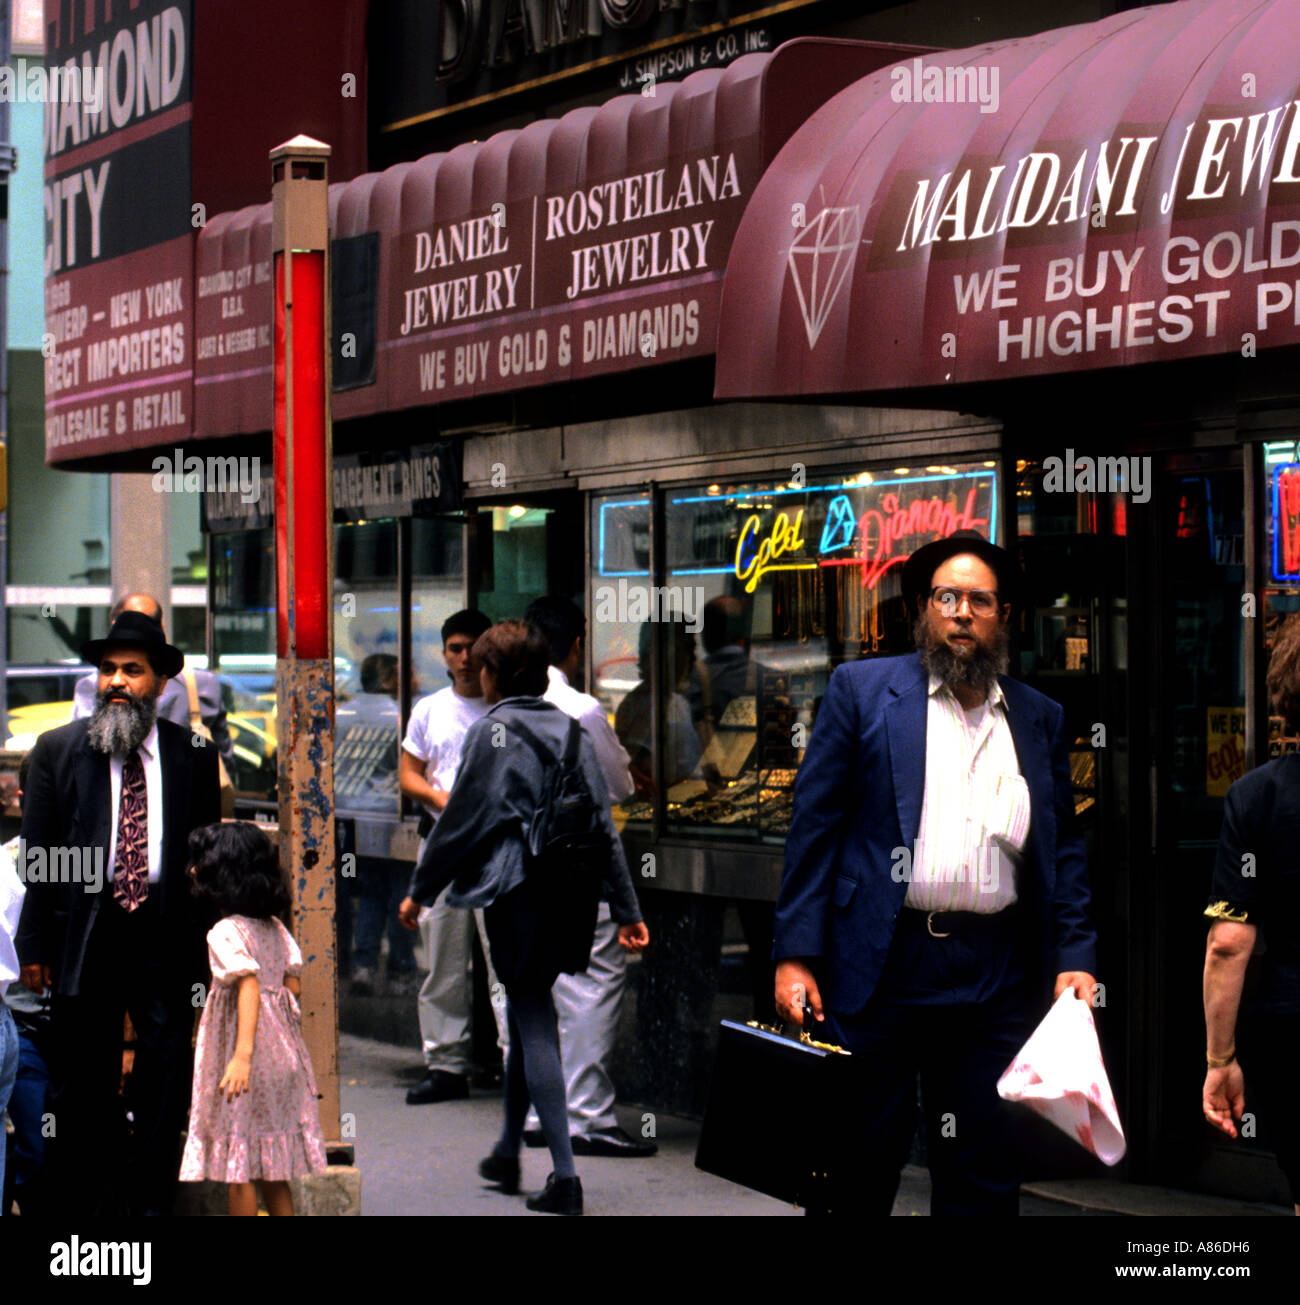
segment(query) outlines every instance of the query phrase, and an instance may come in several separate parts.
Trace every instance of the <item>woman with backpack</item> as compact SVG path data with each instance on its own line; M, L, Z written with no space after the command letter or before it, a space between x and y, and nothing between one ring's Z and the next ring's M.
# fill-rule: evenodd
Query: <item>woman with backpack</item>
M556 1016L550 990L558 974L586 970L600 897L608 898L623 947L640 952L649 942L620 842L611 820L605 783L591 744L578 724L542 697L547 685L548 645L540 631L523 621L500 621L480 636L473 650L489 711L467 731L456 782L413 875L410 894L400 910L405 923L450 886L449 904L464 909L483 907L493 965L505 989L510 1044L506 1068L504 1127L491 1154L480 1163L479 1173L507 1194L519 1191L520 1147L530 1098L535 1104L554 1166L544 1191L527 1199L529 1209L556 1214L582 1214L583 1196L571 1149Z

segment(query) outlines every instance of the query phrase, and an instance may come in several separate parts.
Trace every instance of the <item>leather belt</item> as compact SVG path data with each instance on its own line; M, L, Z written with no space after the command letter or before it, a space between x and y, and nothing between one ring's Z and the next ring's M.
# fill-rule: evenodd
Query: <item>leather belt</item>
M956 934L967 935L1007 928L1013 922L1016 913L1014 905L995 913L979 913L963 911L926 911L910 908L903 909L900 920L916 928L924 927L931 937L942 938Z

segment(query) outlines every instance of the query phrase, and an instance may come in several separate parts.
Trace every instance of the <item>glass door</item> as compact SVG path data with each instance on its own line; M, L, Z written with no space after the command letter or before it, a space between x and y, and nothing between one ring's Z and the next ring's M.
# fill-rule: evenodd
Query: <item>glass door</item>
M1203 918L1228 786L1245 770L1245 687L1243 621L1245 573L1244 486L1240 449L1171 455L1159 463L1145 544L1146 563L1135 580L1143 587L1143 676L1149 726L1145 739L1149 797L1149 859L1145 869L1135 857L1132 954L1139 981L1134 994L1144 1076L1143 1108L1130 1124L1147 1132L1146 1150L1158 1180L1223 1190L1227 1167L1239 1159L1241 1144L1217 1143L1205 1128L1200 1109L1204 1038L1201 984L1207 921Z
M1011 672L1064 708L1076 818L1087 852L1094 922L1099 936L1097 1030L1112 1085L1123 1119L1131 1096L1128 1053L1131 1006L1127 948L1130 857L1125 836L1131 768L1130 712L1129 545L1135 506L1127 493L1078 490L1054 476L1049 459L1020 459L1015 465L1015 548L1026 574L1028 597L1017 642L1018 660ZM1041 1129L1033 1135L1035 1176L1062 1176L1090 1171L1080 1152Z

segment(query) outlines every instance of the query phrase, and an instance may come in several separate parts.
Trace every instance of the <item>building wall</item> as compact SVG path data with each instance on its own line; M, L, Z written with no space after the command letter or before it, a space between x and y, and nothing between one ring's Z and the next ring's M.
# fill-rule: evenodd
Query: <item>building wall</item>
M75 656L73 647L89 634L90 613L75 602L46 605L13 601L31 588L107 585L109 558L108 476L104 475L67 475L47 468L44 461L44 372L41 348L44 329L44 229L42 153L43 105L18 101L11 105L12 138L18 152L18 166L10 181L9 392L8 627L8 659L13 663L39 663Z

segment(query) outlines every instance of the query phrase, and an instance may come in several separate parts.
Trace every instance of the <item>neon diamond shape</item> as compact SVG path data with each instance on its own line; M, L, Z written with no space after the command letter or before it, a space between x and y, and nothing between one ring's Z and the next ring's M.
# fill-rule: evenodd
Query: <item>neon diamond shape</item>
M851 504L846 495L838 495L832 501L829 507L819 546L819 553L824 554L847 546L851 543L857 527L857 521Z
M810 348L814 348L842 287L854 264L861 233L861 216L859 206L825 208L801 231L792 244L788 254L789 270L795 286Z

